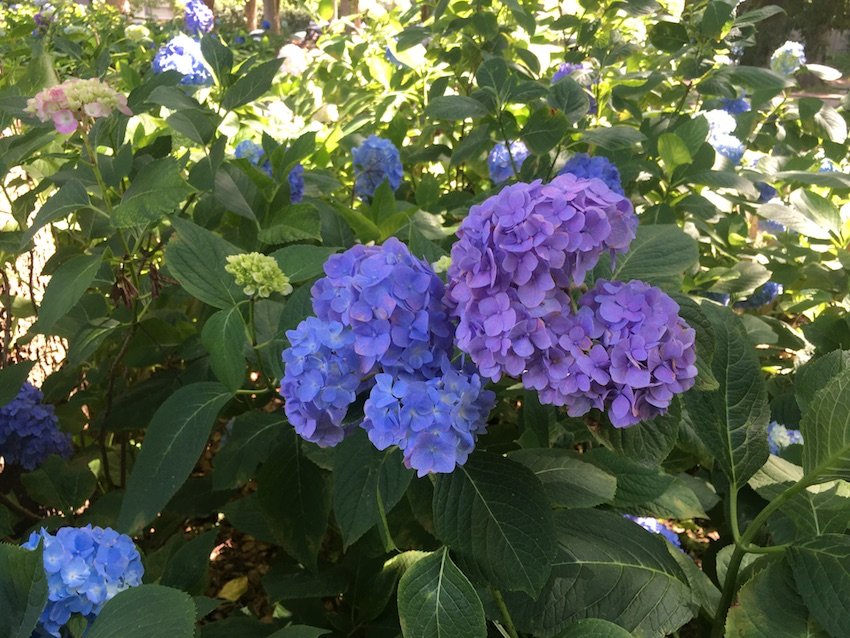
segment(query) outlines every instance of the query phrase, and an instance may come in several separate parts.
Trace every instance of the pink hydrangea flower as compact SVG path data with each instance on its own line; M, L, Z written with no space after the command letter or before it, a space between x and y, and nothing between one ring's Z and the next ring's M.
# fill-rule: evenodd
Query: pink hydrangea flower
M73 133L86 116L93 119L109 116L115 109L128 116L133 114L128 107L126 96L119 93L97 78L87 79L68 79L59 85L44 89L28 101L26 111L36 116L43 122L52 121L57 131L64 134Z

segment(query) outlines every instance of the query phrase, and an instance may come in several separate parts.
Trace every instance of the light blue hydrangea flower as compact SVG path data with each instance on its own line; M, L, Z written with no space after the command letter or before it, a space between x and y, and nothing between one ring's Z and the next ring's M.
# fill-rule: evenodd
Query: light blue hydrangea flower
M737 126L735 118L725 110L719 109L714 109L702 113L709 125L709 131L707 140L717 153L727 158L734 164L739 163L743 156L745 148L742 142L732 134Z
M770 66L772 70L783 75L790 76L797 72L800 68L806 64L806 59L804 47L802 43L787 40L784 44L773 52L770 59Z
M60 528L54 536L43 529L39 532L33 532L23 547L32 551L38 547L39 542L43 542L43 562L48 584L48 602L39 619L39 628L51 636L60 637L62 628L76 614L91 622L99 614L104 604L122 591L141 584L144 570L138 550L130 538L109 528L104 529L90 525L82 528L68 527Z
M768 443L770 454L779 455L781 451L793 444L803 444L803 437L800 430L790 429L772 420L768 426Z
M683 551L678 534L677 534L662 524L661 520L650 517L641 517L629 515L624 515L624 517L636 523L648 531L661 536L678 548Z
M501 142L496 144L489 154L487 162L491 180L496 184L502 183L515 175L514 166L516 167L516 172L520 170L522 165L530 154L529 150L523 142L518 140L510 143L510 154L507 146ZM511 161L511 156L513 159L513 165Z

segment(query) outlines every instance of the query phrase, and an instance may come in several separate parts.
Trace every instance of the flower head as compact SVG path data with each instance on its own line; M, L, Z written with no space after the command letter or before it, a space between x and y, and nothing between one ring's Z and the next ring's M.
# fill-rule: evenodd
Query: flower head
M773 302L777 297L783 293L784 289L781 283L769 281L754 292L750 297L736 304L747 308L759 308Z
M305 49L293 43L290 43L283 46L277 56L283 60L281 70L287 75L297 77L303 75L309 66L309 58Z
M228 256L225 271L233 275L237 285L243 287L243 292L249 296L257 295L262 298L269 297L272 292L288 295L292 293L293 289L289 282L289 278L282 272L276 260L272 257L255 252Z
M133 115L127 105L127 98L96 78L86 80L74 78L55 86L46 88L27 101L26 111L33 114L43 122L52 121L57 131L64 134L73 133L81 122L89 118L95 119L109 116L115 109L126 115Z
M496 184L502 183L515 175L514 166L518 172L530 153L525 144L521 141L517 141L510 142L510 154L507 146L501 142L496 144L492 149L488 156L487 162L491 180Z
M130 40L136 42L142 42L150 40L151 32L145 25L139 24L131 24L125 27L124 33L125 37Z
M743 97L737 98L723 98L721 101L721 110L722 110L732 115L735 115L750 111L751 109L750 103Z
M43 529L39 532L33 532L23 547L32 551L43 541L43 563L48 585L48 602L39 619L39 626L50 636L59 637L63 626L77 613L90 623L99 613L106 602L122 591L141 584L144 570L139 553L131 538L108 528L104 529L90 525L82 528L66 527L60 528L54 536Z
M717 153L725 157L735 164L740 162L745 151L743 143L732 134L738 126L734 116L724 110L716 109L702 113L709 125L709 131L707 140Z
M552 85L556 83L560 80L571 75L577 71L581 71L585 68L583 63L572 63L564 62L559 65L552 77L551 81Z
M154 57L152 65L153 71L157 74L174 69L183 76L180 83L184 85L203 85L211 83L213 77L205 65L199 42L184 34L180 33L171 39L158 50Z
M803 437L800 430L791 429L772 420L768 426L768 442L769 452L774 455L779 455L781 451L793 444L803 444Z
M624 517L639 525L650 532L661 536L671 543L676 547L681 550L681 542L678 535L666 526L658 519L650 517L641 517L629 515L624 515Z
M15 399L0 408L0 454L7 464L20 466L25 470L33 470L42 464L48 456L54 454L67 458L72 452L70 437L59 430L58 421L52 405L42 403L43 397L42 393L26 381L19 391Z
M189 34L196 36L200 36L211 31L214 25L215 18L213 13L207 5L201 0L188 0L185 7L184 19L186 28Z
M772 54L770 58L770 66L772 70L783 75L790 76L797 72L800 68L806 64L806 59L804 45L798 42L786 41L783 45L776 49Z
M609 160L601 155L593 157L585 153L578 153L569 159L558 174L570 173L578 177L588 179L601 179L610 189L616 193L624 195L620 174L616 166Z
M355 175L355 192L363 199L368 199L372 197L377 189L384 181L388 181L390 186L394 191L399 188L403 175L403 169L398 150L391 141L371 134L360 146L354 148L352 152Z

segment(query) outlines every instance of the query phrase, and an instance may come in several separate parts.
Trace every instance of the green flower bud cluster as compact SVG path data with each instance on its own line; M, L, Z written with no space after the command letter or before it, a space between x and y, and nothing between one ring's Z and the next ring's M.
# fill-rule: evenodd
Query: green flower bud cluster
M285 295L292 293L293 289L288 278L282 271L274 258L257 252L228 256L225 270L234 276L237 285L243 288L243 292L248 296L269 297L271 293L275 292Z

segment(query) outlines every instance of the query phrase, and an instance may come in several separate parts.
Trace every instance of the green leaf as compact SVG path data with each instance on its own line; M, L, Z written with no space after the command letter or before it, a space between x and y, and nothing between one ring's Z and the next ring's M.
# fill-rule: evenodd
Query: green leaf
M43 564L41 544L34 552L16 546L0 543L0 636L11 638L30 638L48 598L48 586Z
M733 6L722 0L712 0L706 7L700 25L700 31L704 37L717 40L722 33L725 24L730 21L732 14Z
M850 368L850 351L836 350L816 359L814 359L797 369L794 382L796 400L802 414L806 413L816 394L827 385L829 381Z
M16 398L34 365L35 361L22 361L0 369L0 407L4 406Z
M673 293L672 298L679 304L679 316L691 327L696 331L696 343L697 357L696 366L698 370L698 374L695 386L697 390L709 391L718 389L719 385L713 374L711 367L715 345L713 331L710 322L701 309L700 305L688 296Z
M768 69L743 65L732 65L727 68L727 75L733 83L754 91L760 90L771 91L779 91L791 85L791 81L786 77Z
M752 25L778 14L785 13L785 11L782 7L775 5L767 5L742 14L736 17L734 24L736 26L747 26Z
M718 306L704 305L703 310L711 322L715 338L715 351L712 363L712 371L719 385L718 389L711 392L692 390L685 394L685 404L699 437L717 459L721 468L734 487L741 487L767 460L767 428L770 412L759 360L749 343L740 320L729 310Z
M692 268L698 261L698 247L695 241L674 225L639 225L635 239L630 246L629 252L616 258L616 266L610 278L621 281L638 279L654 285L675 287L681 280L684 273Z
M201 50L204 58L213 71L220 85L225 86L229 84L230 75L233 65L234 58L230 49L222 43L217 34L206 33L201 40Z
M51 196L38 211L33 221L23 234L23 245L28 245L38 231L48 224L63 219L80 209L90 205L90 199L84 185L79 180L70 180Z
M168 157L148 163L141 169L123 196L121 202L115 207L113 220L115 225L120 228L139 226L158 221L162 218L177 211L180 204L192 189L180 174L180 167L176 159Z
M468 462L450 474L441 474L436 477L433 501L435 534L449 546L473 559L486 578L498 589L523 591L535 596L546 581L551 568L550 562L554 549L552 513L541 483L528 468L500 456L486 453L475 453Z
M571 450L544 448L540 449L522 449L510 453L509 458L531 469L541 482L553 506L568 508L581 508L612 503L616 490L616 478L603 470L582 460Z
M23 475L21 479L30 497L39 504L56 509L68 514L81 507L92 494L97 486L97 480L83 458L69 462L57 456L50 456L37 470Z
M251 102L264 95L271 87L275 76L281 65L281 60L274 59L253 67L244 75L237 80L225 92L221 102L222 107L228 111Z
M345 206L339 205L332 208L341 217L342 217L361 242L378 241L382 235L380 228L373 222L360 212L351 209Z
M678 439L679 425L681 418L681 410L678 400L674 400L668 413L627 428L601 427L599 434L608 446L619 454L646 465L653 466L659 466L676 445Z
M169 271L191 295L212 306L219 308L229 308L245 298L241 290L236 284L232 276L224 270L227 256L243 252L219 236L187 220L174 218L170 221L177 231L177 237L171 240L166 251L166 263Z
M662 51L671 53L679 51L683 47L688 45L690 41L686 27L683 24L669 21L660 21L653 26L649 32L649 41L653 46Z
M208 111L194 108L180 110L173 113L166 118L166 123L177 132L202 145L206 145L211 142L221 121L219 117Z
M688 164L692 161L692 156L685 142L675 133L663 133L658 140L658 149L659 155L669 176L673 171L677 166Z
M49 334L55 323L64 316L74 307L91 285L101 265L102 257L101 253L91 255L77 255L67 260L54 272L46 289L40 307L38 320L33 330L45 334Z
M842 234L843 221L837 207L828 199L806 189L801 189L792 193L790 200L793 206L819 227L823 228L829 234L830 230L837 237Z
M536 635L556 635L574 622L584 618L596 618L613 622L639 636L663 636L671 634L693 616L692 599L682 570L667 550L665 542L615 513L596 510L568 510L555 512L558 554L553 563L552 575L536 601L523 594L507 594L506 599L518 630Z
M268 638L317 638L332 633L330 630L321 628L313 627L305 625L291 625L269 635Z
M730 638L826 638L828 635L819 628L814 620L809 618L808 610L794 587L792 571L787 562L781 561L769 565L764 569L756 573L738 592L738 604L731 609L727 618L725 637Z
M327 527L331 504L331 495L322 472L299 451L300 440L292 429L284 433L281 443L270 456L272 460L264 464L257 477L257 495L264 515L277 541L288 554L313 571L317 569L317 556Z
M413 471L404 467L402 453L396 446L382 452L377 450L363 431L359 431L345 439L335 448L334 459L333 503L335 517L342 533L345 549L351 545L376 524L386 525L386 516L404 495L413 476Z
M486 116L489 112L486 106L477 100L466 96L454 95L452 96L441 96L433 98L425 109L425 115L438 120L457 121L461 121L469 118L474 119Z
M214 463L213 482L214 489L221 490L239 487L251 479L258 465L266 460L271 451L275 447L280 436L288 426L282 412L275 413L249 412L242 414L235 418L227 441L216 455Z
M274 251L271 255L277 262L284 274L289 278L291 283L300 283L314 278L322 274L324 265L330 256L337 252L338 248L310 245L293 245Z
M588 114L589 100L585 91L573 78L565 77L550 87L547 100L550 106L560 110L571 123L576 123Z
M547 153L559 143L570 128L569 122L564 114L560 112L552 112L547 108L542 108L534 111L527 121L520 134L523 139L534 154L541 155Z
M809 409L803 416L800 426L805 442L803 449L803 466L805 475L820 482L839 479L850 480L850 371L845 370L828 382L824 388L817 393Z
M788 555L798 592L811 613L820 625L833 636L850 636L850 608L847 604L847 594L850 590L850 536L839 534L825 534L789 548Z
M481 88L489 89L503 101L507 101L510 96L514 83L510 70L506 61L501 57L492 57L483 62L476 71L475 75L477 84ZM496 23L495 16L492 21Z
M837 144L842 144L846 141L848 133L847 123L838 111L828 105L824 105L814 117L814 121L817 129L821 137Z
M152 521L190 475L203 450L219 412L233 395L221 383L199 382L182 387L174 393L159 407L146 431L143 444L129 477L116 527L125 533L134 533Z
M735 190L744 195L754 198L758 197L758 192L749 180L731 171L706 170L689 174L688 177L691 182L709 187L713 189L730 189Z
M639 131L632 127L624 125L617 125L610 127L589 129L584 132L583 141L590 144L594 144L604 149L615 151L615 150L622 151L630 148L646 140L646 137Z
M160 584L178 589L194 595L201 595L209 587L209 577L210 555L215 546L218 534L218 529L212 529L192 539L177 549L167 562L159 580Z
M257 188L248 175L234 165L224 164L217 169L214 178L214 196L216 201L227 210L239 216L252 221L256 221L256 217L252 203L256 199Z
M755 210L759 216L769 220L775 221L807 237L811 237L817 239L830 239L830 234L827 228L823 228L800 211L782 204L774 203L764 203Z
M308 204L299 203L284 207L275 217L272 225L259 231L258 236L261 242L272 245L305 240L321 240L321 219L315 206Z
M171 588L158 585L143 585L121 592L106 603L86 634L86 638L175 638L193 638L195 629L195 608L194 603L188 594Z
M471 583L452 561L446 547L419 560L410 567L401 578L398 589L398 610L403 638L484 638L488 635L482 603Z
M572 624L563 631L557 635L557 638L632 638L632 634L627 631L618 625L608 621L594 618L590 619L584 619Z
M217 378L232 392L238 390L244 382L246 369L244 352L247 344L246 326L239 307L234 306L228 309L220 310L212 315L205 323L201 335L201 341L209 354L211 367Z

